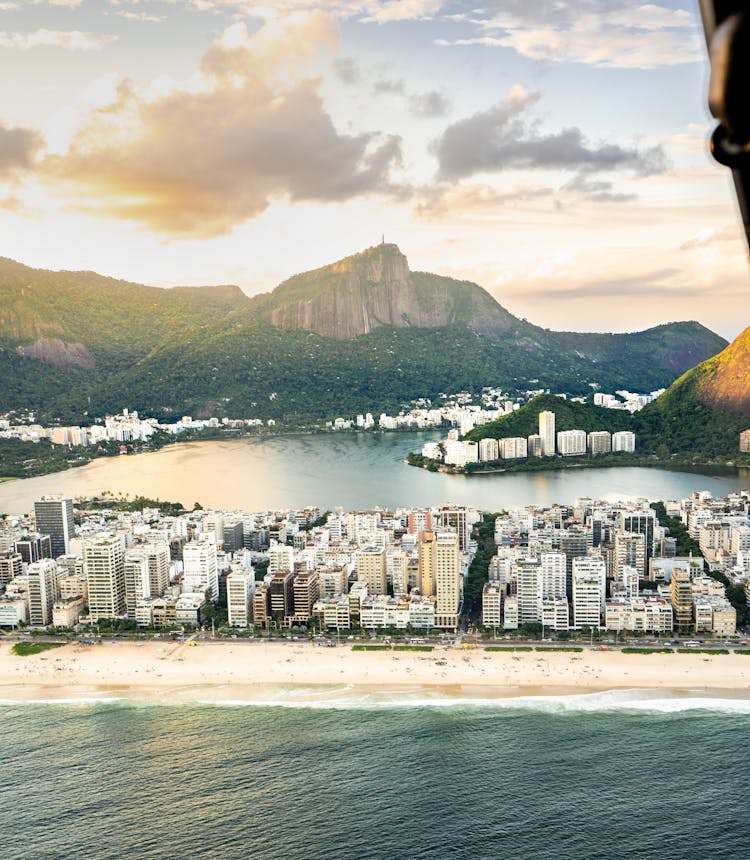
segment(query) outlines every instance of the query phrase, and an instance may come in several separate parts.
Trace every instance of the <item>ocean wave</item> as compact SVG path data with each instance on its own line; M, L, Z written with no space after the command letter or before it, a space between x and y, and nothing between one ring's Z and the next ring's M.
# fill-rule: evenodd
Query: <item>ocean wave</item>
M677 713L695 711L706 711L734 714L750 714L750 698L734 698L717 695L699 695L695 692L685 693L630 689L577 694L494 697L488 698L417 693L391 692L386 691L362 693L353 691L352 695L319 697L313 699L301 698L293 692L271 698L225 699L200 699L197 704L213 707L242 707L329 710L383 710L437 708L445 709L520 710L550 713L621 712Z
M12 698L0 699L0 707L14 707L26 705L48 705L52 706L61 705L81 706L102 705L109 705L127 703L129 700L123 697L102 697L90 696L88 697L48 698L22 698L14 699Z
M597 713L645 713L674 714L690 712L706 712L743 715L750 715L750 697L722 695L721 691L670 691L642 689L615 690L587 693L548 694L487 697L480 695L453 695L437 691L413 690L391 690L363 691L354 686L341 686L323 690L313 687L268 689L246 697L218 698L220 687L209 692L205 687L191 694L184 690L179 697L164 695L148 697L142 695L69 697L65 698L0 698L0 707L42 706L95 707L101 706L246 708L263 709L277 708L299 710L377 711L419 709L444 709L470 711L528 711L551 714Z

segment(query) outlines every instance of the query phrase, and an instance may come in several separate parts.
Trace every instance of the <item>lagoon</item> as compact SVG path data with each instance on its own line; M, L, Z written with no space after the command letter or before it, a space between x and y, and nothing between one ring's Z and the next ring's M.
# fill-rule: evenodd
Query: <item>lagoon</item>
M728 475L638 467L586 468L539 472L464 476L433 473L404 464L406 454L441 435L435 431L419 433L357 433L293 435L173 444L157 452L94 460L90 465L55 474L0 483L0 513L20 514L32 510L34 500L47 493L63 493L73 497L90 496L106 492L181 502L190 508L197 501L207 508L254 510L279 509L317 504L321 509L414 506L448 503L465 504L489 511L522 506L568 503L585 496L609 500L678 499L702 489L718 496L741 489L750 489L750 470Z

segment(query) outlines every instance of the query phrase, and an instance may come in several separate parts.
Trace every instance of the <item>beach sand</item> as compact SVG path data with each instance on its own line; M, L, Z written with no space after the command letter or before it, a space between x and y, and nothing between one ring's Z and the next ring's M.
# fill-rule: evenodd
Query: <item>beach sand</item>
M433 652L354 651L347 645L319 647L307 642L289 643L239 640L190 644L183 642L121 642L90 645L72 644L22 658L11 653L11 643L0 643L0 701L54 701L87 698L157 698L161 701L272 702L280 690L293 690L301 700L325 700L332 696L380 693L480 698L580 694L616 690L644 690L750 698L750 656L690 654L628 654L590 650L579 652L491 652L437 647Z

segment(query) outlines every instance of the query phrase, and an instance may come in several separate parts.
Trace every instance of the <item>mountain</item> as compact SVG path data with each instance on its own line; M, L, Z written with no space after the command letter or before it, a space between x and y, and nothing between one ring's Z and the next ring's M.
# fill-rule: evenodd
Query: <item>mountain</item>
M369 333L380 327L436 329L452 325L463 325L477 333L487 335L503 335L520 325L520 321L503 308L483 289L476 284L421 272L411 272L406 258L396 245L384 243L325 267L292 277L278 286L268 297L264 317L281 329L303 329L337 339L346 339Z
M750 427L750 327L720 353L699 364L676 380L659 398L637 415L642 431L657 440L671 453L692 452L709 457L726 457L737 459L739 433Z
M552 332L515 317L478 285L411 270L396 245L380 245L321 269L294 276L269 293L250 298L234 286L157 288L112 279L90 272L54 272L32 269L4 258L0 264L0 410L32 408L43 418L73 421L128 406L165 418L187 414L222 414L301 421L371 410L394 409L414 398L496 385L510 389L545 388L588 394L594 385L606 389L651 390L669 385L677 376L725 347L727 341L695 322L670 323L632 334Z

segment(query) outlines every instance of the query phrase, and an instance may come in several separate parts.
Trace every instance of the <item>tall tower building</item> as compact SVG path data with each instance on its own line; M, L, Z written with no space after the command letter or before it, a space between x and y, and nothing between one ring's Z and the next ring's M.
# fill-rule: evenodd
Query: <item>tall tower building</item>
M606 596L606 565L602 556L577 557L573 561L573 605L574 625L579 628L586 626L592 628L601 626Z
M109 533L100 533L84 542L83 550L84 568L88 584L90 617L95 622L103 618L114 618L126 614L126 594L124 564L124 544L122 536Z
M645 539L645 547L646 559L650 559L653 555L654 535L656 523L655 513L652 509L648 511L632 512L622 512L619 516L619 522L620 530L624 532L638 533L644 535Z
M515 563L516 586L516 593L518 604L518 625L540 621L542 612L542 568L540 562L533 558L522 558Z
M423 531L432 531L432 515L430 509L416 509L409 511L407 523L408 532L411 534L418 534Z
M554 553L542 553L540 558L542 578L542 599L549 599L566 598L566 574L567 560L564 553L558 552Z
M447 629L456 629L458 625L458 615L460 610L462 595L462 585L460 563L459 535L451 531L435 533L434 560L434 577L436 598L435 621L437 627Z
M239 627L247 627L252 626L252 609L255 586L254 574L252 569L235 569L226 577L227 596L228 622L230 626Z
M588 552L589 544L589 533L584 529L579 527L573 526L562 533L560 537L560 550L566 555L566 589L569 596L572 596L572 581L573 563L574 559L586 556Z
M124 560L125 594L127 616L131 619L136 619L136 605L142 600L151 596L149 569L147 557L141 550L126 552Z
M29 623L34 626L48 626L52 621L52 609L54 601L59 598L59 582L57 565L53 559L46 558L30 564L27 568L29 599Z
M69 540L75 535L73 504L72 500L60 495L47 495L34 503L35 518L37 531L50 536L52 557L56 558L61 555L67 554L69 546Z
M676 568L672 571L670 584L671 592L671 601L674 617L674 626L681 632L686 632L691 629L693 618L693 596L691 579L688 570L681 568Z
M187 543L183 549L184 580L185 592L206 593L209 600L214 601L218 600L218 566L216 546L212 535L208 534L198 535L197 540Z
M556 438L555 431L555 413L550 411L544 411L539 413L538 419L539 421L539 435L541 438L541 456L554 456L556 452L555 443Z
M614 539L614 578L620 582L624 581L623 571L625 567L635 568L638 572L639 579L646 579L648 568L646 545L646 536L640 533L622 532L616 532Z
M444 505L439 510L439 524L444 528L450 528L455 530L459 537L459 547L461 552L466 551L471 532L471 526L469 525L467 509L464 507Z
M387 575L386 552L385 547L375 547L371 546L363 548L355 553L357 580L366 584L369 595L387 594Z
M143 553L148 563L149 582L150 596L155 597L161 597L169 584L169 575L170 555L169 546L164 542L153 542L141 545L137 549Z
M419 534L418 549L418 579L417 584L420 591L424 596L429 596L433 595L435 590L434 571L435 533L431 531L425 531Z

